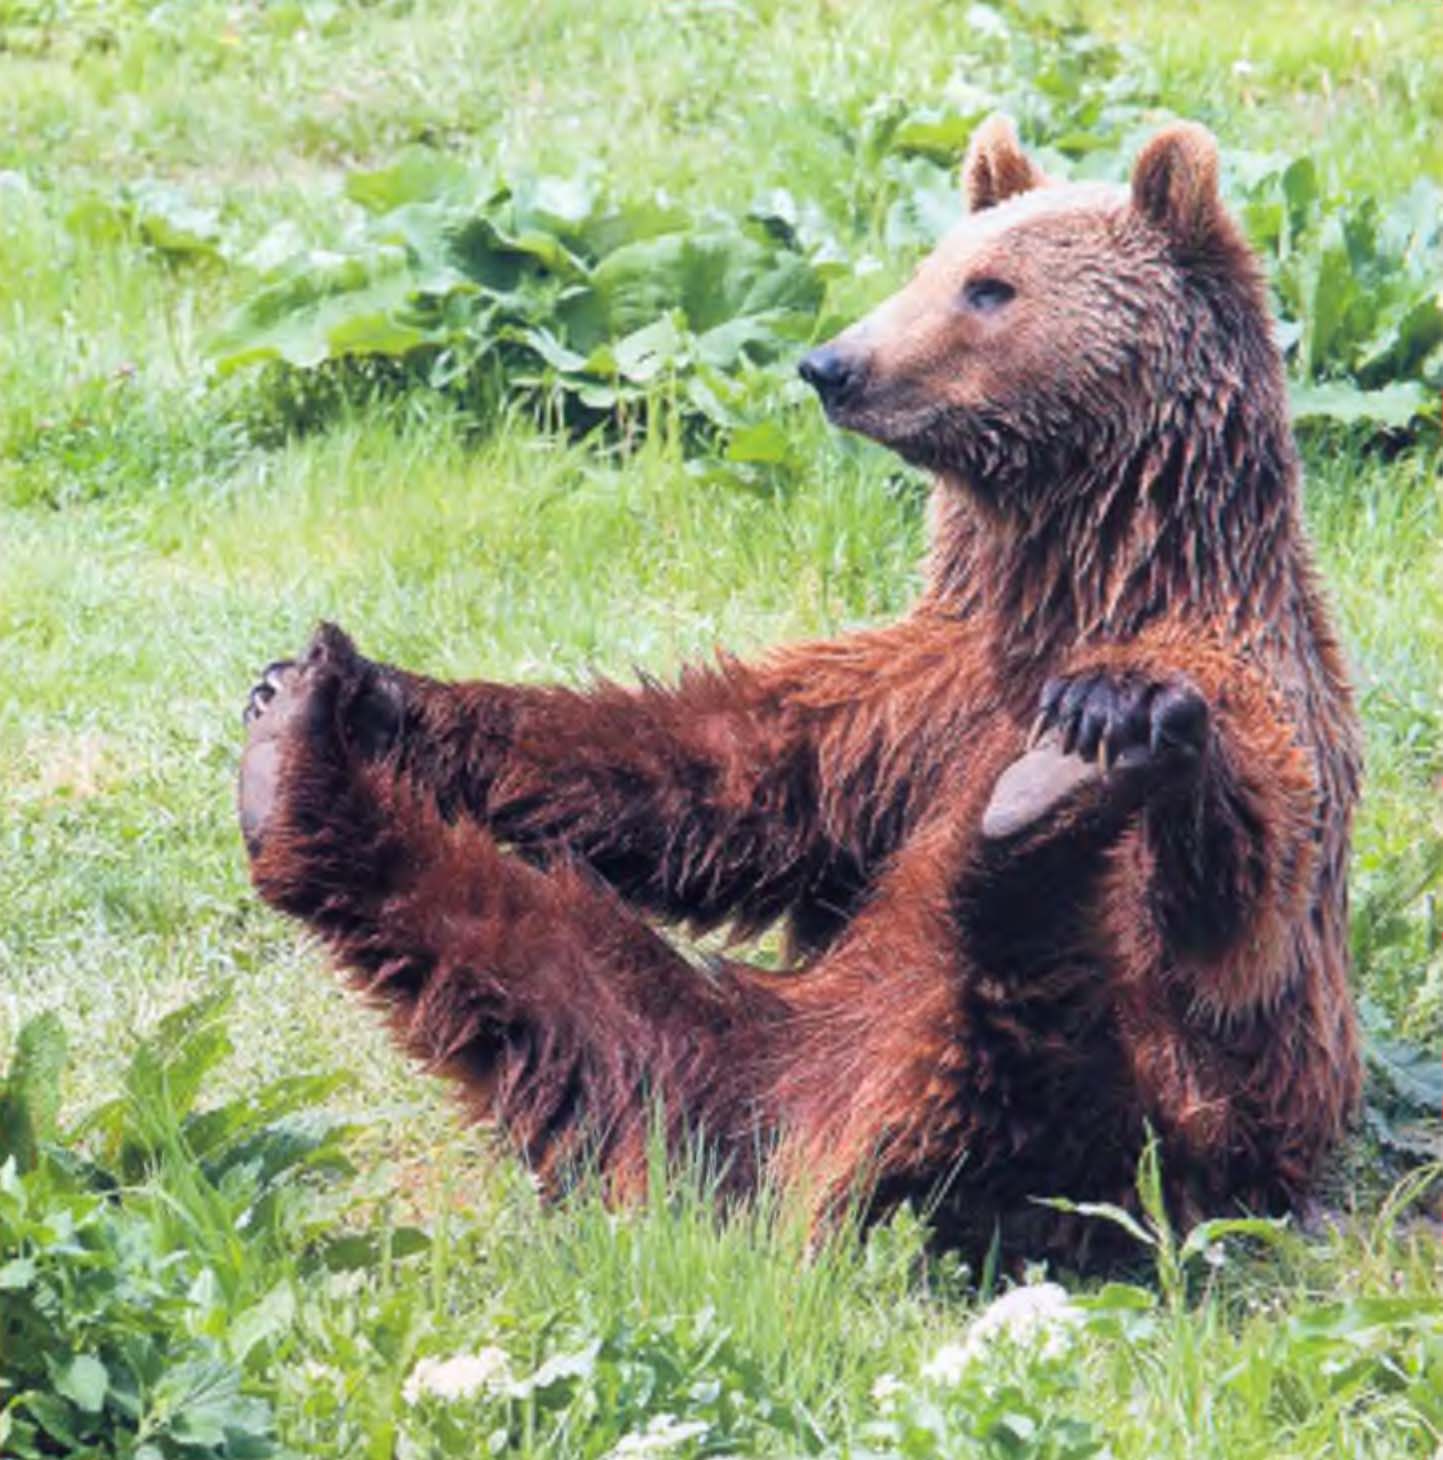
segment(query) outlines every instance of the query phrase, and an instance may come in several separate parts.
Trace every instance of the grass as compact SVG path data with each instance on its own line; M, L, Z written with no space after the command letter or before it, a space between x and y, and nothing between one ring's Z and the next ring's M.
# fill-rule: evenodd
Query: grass
M1262 1258L1230 1245L1221 1269L1197 1261L1180 1287L1155 1278L1099 1312L1061 1359L1022 1347L997 1354L953 1391L922 1378L924 1360L966 1327L982 1276L926 1256L915 1220L810 1250L783 1209L712 1219L699 1175L623 1217L585 1196L543 1215L516 1169L456 1123L432 1084L399 1061L307 949L249 895L230 807L241 699L254 667L298 644L318 616L340 619L368 652L441 674L541 678L668 669L723 644L738 651L894 614L912 593L923 528L918 488L886 459L795 415L805 484L767 493L699 484L663 419L625 459L509 417L478 441L446 404L415 394L276 443L253 437L254 383L208 379L203 342L241 287L224 258L169 256L147 241L127 200L159 180L215 214L228 248L240 253L282 220L324 242L343 174L425 139L473 162L499 156L561 171L594 161L624 194L661 190L733 214L776 185L824 205L883 266L835 288L842 315L888 289L906 262L885 254L858 134L879 97L936 97L967 26L966 8L928 4L686 3L297 3L245 6L0 2L0 1056L36 1010L60 1009L75 1049L65 1108L78 1115L120 1089L137 1037L180 1003L228 982L238 991L226 1024L238 1054L209 1077L216 1100L295 1071L347 1065L364 1122L342 1220L381 1237L420 1221L430 1250L321 1280L307 1263L309 1228L239 1252L244 1294L183 1319L228 1337L268 1291L291 1291L290 1317L241 1362L248 1391L272 1404L284 1441L301 1454L476 1454L477 1437L505 1431L506 1453L598 1455L659 1413L708 1415L740 1452L1081 1455L1105 1439L1115 1456L1429 1455L1438 1448L1443 1272L1432 1235L1378 1204L1377 1148L1352 1152L1341 1227ZM1398 451L1322 434L1307 441L1309 515L1361 688L1371 764L1355 859L1359 990L1380 1030L1436 1045L1443 1030L1443 959L1435 914L1443 759L1443 592L1437 447L1424 436ZM1336 178L1390 192L1443 169L1443 23L1434 4L1088 4L1065 14L1132 45L1168 107L1207 120L1232 147L1265 149L1311 137ZM406 1406L400 1390L417 1356L470 1350L501 1345L517 1374L600 1343L587 1373L517 1396ZM162 1205L197 1187L182 1147L133 1196ZM235 1213L198 1198L192 1230L232 1243ZM702 1391L711 1378L740 1399L725 1422ZM890 1401L871 1394L888 1373L902 1386ZM176 1250L213 1250L166 1229Z

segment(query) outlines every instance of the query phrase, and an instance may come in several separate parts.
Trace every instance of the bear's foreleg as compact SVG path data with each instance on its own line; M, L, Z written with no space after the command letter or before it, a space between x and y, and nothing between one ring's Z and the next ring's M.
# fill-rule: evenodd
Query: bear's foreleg
M969 904L971 943L989 965L1020 975L1053 955L1044 930L1059 893L1084 899L1067 933L1114 972L1112 994L1140 1106L1162 1138L1180 1213L1199 1214L1223 1191L1269 1206L1303 1192L1318 1152L1337 1135L1354 1092L1320 1073L1350 1067L1353 1034L1342 998L1318 1000L1307 963L1341 989L1345 949L1342 883L1319 875L1321 804L1314 759L1303 749L1272 691L1249 665L1193 645L1183 674L1161 656L1113 645L1044 689L1036 743L1001 775L984 819L981 891ZM1016 915L1031 904L1040 910L1028 920Z
M384 1010L407 1052L457 1079L474 1114L498 1118L541 1176L555 1177L582 1152L597 1156L613 1184L635 1183L643 1174L650 1099L745 1162L755 1153L751 1073L783 1008L762 979L732 965L710 978L689 965L591 875L564 855L545 870L502 854L486 831L468 820L450 822L396 770L384 743L384 706L359 707L345 637L322 633L299 664L273 670L248 711L250 734L242 765L240 803L255 885L268 902L308 924L357 988Z
M1044 687L1032 746L999 779L982 823L992 860L1013 879L1026 879L1028 860L1062 839L1103 852L1132 827L1139 827L1147 865L1135 867L1144 921L1154 929L1160 963L1190 969L1202 983L1198 992L1224 1007L1271 1000L1280 970L1287 968L1287 944L1313 884L1321 808L1315 769L1270 692L1247 665L1193 646L1186 671L1129 644L1103 650Z

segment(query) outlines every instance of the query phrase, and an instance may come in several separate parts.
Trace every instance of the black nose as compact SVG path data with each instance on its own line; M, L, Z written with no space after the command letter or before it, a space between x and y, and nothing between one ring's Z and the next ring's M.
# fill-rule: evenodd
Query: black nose
M827 344L814 349L799 362L798 370L802 378L817 391L825 404L838 402L854 388L861 375L859 363L846 355L834 345Z

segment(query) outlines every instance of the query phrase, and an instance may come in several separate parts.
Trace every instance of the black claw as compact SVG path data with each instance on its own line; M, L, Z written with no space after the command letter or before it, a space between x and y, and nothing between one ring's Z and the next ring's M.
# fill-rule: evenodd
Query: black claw
M1199 694L1189 688L1169 686L1159 692L1152 705L1150 747L1153 754L1172 753L1193 757L1201 754L1206 742L1209 717L1207 704Z
M1097 680L1095 676L1085 676L1069 683L1062 695L1056 712L1061 725L1063 753L1071 753L1076 747L1079 734L1081 717Z
M243 723L248 726L261 717L284 685L286 679L296 666L294 660L278 660L269 662L262 671L260 677L250 690L243 711Z
M1084 707L1079 718L1075 750L1084 759L1091 760L1096 757L1098 747L1111 721L1111 708L1100 696L1094 695Z
M1040 714L1050 719L1056 715L1058 706L1069 682L1066 678L1056 677L1046 681L1041 692L1039 707Z
M259 718L275 695L276 691L274 686L264 681L253 686L248 695L243 712L243 723L248 724Z

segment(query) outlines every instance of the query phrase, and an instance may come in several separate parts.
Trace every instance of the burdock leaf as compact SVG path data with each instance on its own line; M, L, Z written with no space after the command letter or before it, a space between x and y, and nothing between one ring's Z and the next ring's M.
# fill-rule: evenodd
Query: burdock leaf
M1348 426L1366 422L1393 429L1404 429L1418 416L1425 413L1433 403L1433 398L1421 382L1401 381L1373 390L1366 390L1343 381L1331 381L1316 385L1293 385L1290 389L1290 402L1295 419L1326 418Z
M373 214L383 214L407 204L431 202L441 198L460 197L478 190L477 180L466 166L447 154L423 146L406 149L389 167L351 173L344 184L347 196Z

